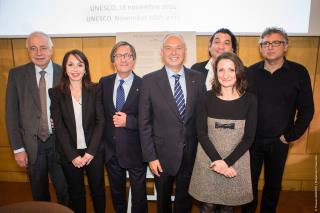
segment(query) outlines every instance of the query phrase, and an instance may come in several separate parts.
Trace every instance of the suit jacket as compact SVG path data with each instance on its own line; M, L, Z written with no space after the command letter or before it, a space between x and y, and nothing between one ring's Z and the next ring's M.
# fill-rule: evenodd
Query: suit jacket
M126 168L130 168L141 167L143 164L141 147L139 138L138 127L138 109L140 89L141 82L141 78L134 74L134 79L125 103L123 107L122 112L127 113L126 122L126 127L122 128L116 128L113 123L113 116L116 111L113 101L113 93L116 74L112 74L112 75L105 77L100 80L100 87L101 85L103 104L106 124L104 134L104 139L106 147L105 151L106 157L106 163L110 160L112 156L116 156L119 163L121 167Z
M205 79L206 78L208 73L208 70L205 68L207 64L209 61L210 60L207 60L202 62L196 63L193 65L192 65L191 69L194 70L198 71L204 74Z
M76 125L74 111L70 90L63 92L59 88L49 89L49 95L51 99L51 107L50 105L51 114L55 127L57 139L57 148L62 155L62 159L66 160L70 162L79 155L77 151L77 144ZM88 88L82 87L82 123L87 147L86 152L94 156L98 154L99 150L102 150L103 147L101 142L104 128L104 118L101 100L101 93L99 87L96 85Z
M24 65L11 69L9 73L6 95L6 124L8 132L9 140L12 150L16 150L21 148L25 149L28 155L29 162L33 163L36 161L38 148L37 136L39 125L41 112L39 92L35 70L35 66L32 62ZM53 63L53 86L57 85L61 76L61 67L58 65Z
M139 121L140 137L144 160L148 162L159 159L163 170L170 175L176 175L181 164L183 155L185 154L184 158L190 166L190 172L192 171L197 147L196 128L195 122L196 114L196 107L201 97L206 91L203 75L198 72L185 68L186 89L187 91L185 120L182 121L179 113L176 104L164 66L162 69L149 74L145 75L142 82L139 107Z

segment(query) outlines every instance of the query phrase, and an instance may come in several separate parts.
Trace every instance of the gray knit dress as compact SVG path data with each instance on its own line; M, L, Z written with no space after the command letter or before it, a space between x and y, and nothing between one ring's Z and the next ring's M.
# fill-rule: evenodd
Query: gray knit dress
M199 142L198 149L189 189L189 193L196 199L202 202L234 206L241 205L249 202L253 200L250 167L250 156L248 150L253 141L256 122L256 101L253 95L247 94L236 100L232 101L224 101L209 93L205 97L206 102L203 102L203 108L200 112L199 118L197 121L197 128L201 128L198 132ZM233 167L237 171L237 175L232 178L226 177L210 169L209 166L213 160L224 159L228 165ZM214 152L210 152L209 148L213 148Z

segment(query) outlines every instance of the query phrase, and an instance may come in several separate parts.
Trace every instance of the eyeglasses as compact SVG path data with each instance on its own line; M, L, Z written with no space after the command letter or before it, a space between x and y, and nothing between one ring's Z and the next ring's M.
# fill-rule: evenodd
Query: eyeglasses
M115 54L113 57L117 60L123 59L128 60L133 58L133 55L128 53L124 53L126 54Z
M285 44L287 42L283 41L275 40L275 41L270 42L268 41L262 42L261 41L260 46L264 48L271 46L274 47L277 47L281 45L281 44Z
M28 49L31 53L35 53L39 51L42 52L47 52L49 49L49 47L45 46L35 47L37 46L32 46Z

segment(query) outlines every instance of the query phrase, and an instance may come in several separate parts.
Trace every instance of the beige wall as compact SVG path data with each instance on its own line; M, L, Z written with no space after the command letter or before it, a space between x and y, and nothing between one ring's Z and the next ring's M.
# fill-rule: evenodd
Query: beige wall
M283 181L283 188L287 190L314 190L315 183L314 179L315 175L315 161L316 157L320 152L320 71L319 41L320 37L289 37L289 43L290 47L287 56L288 60L293 60L306 66L310 74L314 94L315 106L315 115L310 127L303 137L291 145ZM25 39L0 39L0 181L28 181L25 171L17 166L8 144L8 139L5 124L5 92L8 76L8 69L28 62L27 52L25 48ZM61 63L64 52L76 48L82 50L89 57L93 80L98 81L100 77L113 73L112 67L109 61L109 56L111 49L115 42L115 37L92 37L88 38L54 38L54 62ZM259 37L253 37L241 36L237 38L239 43L239 55L247 67L248 66L260 60L257 44ZM207 60L208 55L207 47L210 36L197 36L197 61Z

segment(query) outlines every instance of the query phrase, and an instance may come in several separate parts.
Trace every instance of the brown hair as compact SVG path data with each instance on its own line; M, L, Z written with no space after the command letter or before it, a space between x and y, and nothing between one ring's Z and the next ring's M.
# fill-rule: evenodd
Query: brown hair
M62 74L59 85L56 87L60 88L60 90L64 92L68 92L69 90L70 82L69 77L67 74L67 62L70 56L71 55L72 55L77 58L80 62L84 63L85 69L85 73L82 79L82 86L86 87L84 88L88 88L95 84L91 81L91 79L89 66L89 62L87 58L83 52L79 50L75 49L74 50L68 51L64 56L62 64Z
M235 67L236 78L236 82L234 87L240 95L243 95L247 87L247 81L245 75L245 69L243 64L241 60L235 53L230 52L226 52L217 57L217 58L214 65L214 79L212 83L212 90L215 95L221 95L221 85L219 81L218 82L217 72L217 68L220 61L224 59L228 59L232 61L234 63Z

